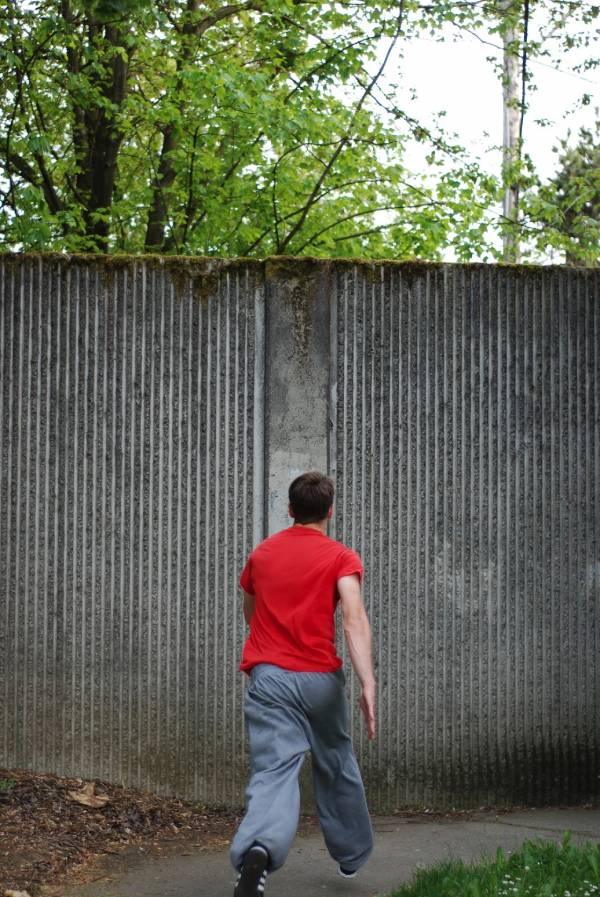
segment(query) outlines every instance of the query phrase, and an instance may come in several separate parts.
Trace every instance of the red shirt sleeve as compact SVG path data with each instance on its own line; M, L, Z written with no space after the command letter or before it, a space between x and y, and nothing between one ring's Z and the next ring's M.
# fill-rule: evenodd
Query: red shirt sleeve
M251 561L252 559L250 555L240 576L239 583L242 588L248 593L254 595L254 590L252 582L251 567Z
M356 552L351 549L346 547L340 557L336 579L339 579L340 577L357 573L359 578L359 582L362 582L364 568L360 557Z

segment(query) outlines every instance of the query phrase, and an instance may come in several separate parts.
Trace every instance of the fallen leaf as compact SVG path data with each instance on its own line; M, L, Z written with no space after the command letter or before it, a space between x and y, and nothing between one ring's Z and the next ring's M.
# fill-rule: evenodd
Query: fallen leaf
M72 800L89 807L96 808L104 806L111 801L107 795L97 795L93 792L95 787L94 782L89 782L83 787L82 791L76 792L72 791L68 791L68 795Z

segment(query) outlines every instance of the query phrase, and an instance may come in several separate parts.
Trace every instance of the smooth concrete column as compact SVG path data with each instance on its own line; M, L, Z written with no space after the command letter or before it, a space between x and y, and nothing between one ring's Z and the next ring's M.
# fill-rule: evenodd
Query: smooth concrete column
M291 521L287 514L289 484L297 476L311 468L326 472L328 461L328 428L330 359L330 297L331 270L327 261L295 258L273 257L266 262L265 470L266 520L269 535L290 525Z
M330 329L331 269L328 262L309 259L275 257L266 261L265 306L266 328L265 355L265 483L267 536L293 524L287 513L289 484L297 476L311 468L327 473L328 457L330 376ZM312 787L312 765L309 751L300 773L301 812L315 815L316 811Z

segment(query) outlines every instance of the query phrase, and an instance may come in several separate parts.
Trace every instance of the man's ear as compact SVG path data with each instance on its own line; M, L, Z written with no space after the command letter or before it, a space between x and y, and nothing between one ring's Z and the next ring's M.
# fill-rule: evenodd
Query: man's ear
M333 514L333 504L328 511L327 516L329 518L331 518Z
M288 516L292 518L294 518L294 514L292 509L291 504L288 504Z

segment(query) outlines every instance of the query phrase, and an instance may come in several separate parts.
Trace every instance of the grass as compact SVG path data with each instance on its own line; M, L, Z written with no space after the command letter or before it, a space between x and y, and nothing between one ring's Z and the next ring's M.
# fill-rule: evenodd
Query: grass
M539 839L525 841L519 850L507 857L499 847L495 859L468 864L456 859L448 860L431 868L418 870L412 882L393 892L389 897L600 897L600 844L585 843L577 846L571 843L571 834L568 830L563 833L562 844L557 844Z

